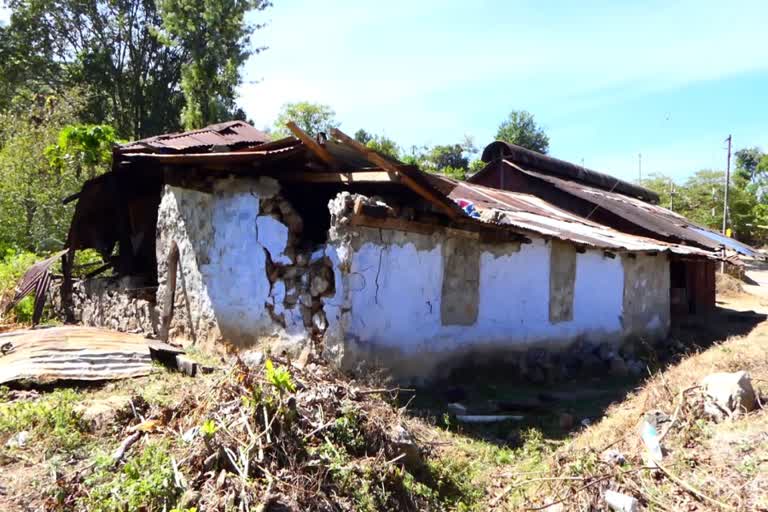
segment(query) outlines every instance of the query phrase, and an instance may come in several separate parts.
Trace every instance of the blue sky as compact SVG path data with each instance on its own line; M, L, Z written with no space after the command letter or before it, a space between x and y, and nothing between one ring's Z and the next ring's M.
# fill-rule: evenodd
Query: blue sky
M529 109L551 137L550 154L628 179L637 179L638 153L642 153L643 173L662 172L680 180L702 168L724 168L724 138L733 133L735 148L756 145L768 148L768 33L765 29L768 1L717 2L706 0L685 2L559 1L399 1L335 0L331 2L276 0L274 6L251 18L269 25L255 34L254 45L268 45L269 49L251 58L245 67L239 102L259 127L271 125L282 103L303 100L326 103L334 108L345 132L352 133L359 128L393 137L401 146L454 143L471 134L480 149L492 140L497 127L511 109Z
M241 103L258 126L271 124L282 102L305 100L325 103L333 106L344 130L350 133L361 127L394 138L403 146L459 142L467 133L480 148L492 140L498 125L511 109L529 109L551 137L550 154L628 179L637 179L638 153L642 153L643 173L661 172L682 180L700 168L724 168L726 156L723 140L732 132L736 148L754 145L768 147L768 36L765 26L768 2L634 2L408 1L390 0L386 2L275 0L275 6L257 16L270 24L255 34L254 42L270 46L268 50L251 58L245 69L246 82L241 89Z

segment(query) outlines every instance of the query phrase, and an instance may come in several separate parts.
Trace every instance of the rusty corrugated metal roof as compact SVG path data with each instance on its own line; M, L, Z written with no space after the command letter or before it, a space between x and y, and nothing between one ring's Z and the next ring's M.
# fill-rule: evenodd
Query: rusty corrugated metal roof
M217 146L225 146L230 148L249 145L256 145L269 142L270 138L267 134L243 121L229 121L208 126L198 130L160 135L128 143L118 147L118 153L151 152L184 152L192 150L196 151Z
M644 187L621 180L613 176L595 171L576 164L536 152L520 146L502 141L496 141L486 146L481 157L483 161L487 163L497 159L504 159L526 168L531 168L556 177L584 184L604 190L608 190L653 203L659 203L658 194ZM478 176L491 171L487 167L476 174Z
M13 331L0 334L0 384L16 381L30 381L40 384L60 380L81 380L88 381L111 380L148 375L152 370L150 347L176 352L182 352L173 347L136 335L89 327L70 326Z
M530 194L502 190L456 180L444 176L428 175L435 189L447 194L454 202L463 199L472 202L481 215L481 220L545 236L559 239L587 246L617 251L670 252L678 254L717 257L714 253L693 247L663 242L652 239L624 233L572 214Z
M712 250L720 249L721 244L709 237L703 235L698 231L705 229L694 224L684 217L663 207L645 202L635 198L613 192L601 190L578 183L557 178L523 168L505 161L517 170L535 178L548 183L558 189L579 198L616 215L636 225L665 237L693 243Z

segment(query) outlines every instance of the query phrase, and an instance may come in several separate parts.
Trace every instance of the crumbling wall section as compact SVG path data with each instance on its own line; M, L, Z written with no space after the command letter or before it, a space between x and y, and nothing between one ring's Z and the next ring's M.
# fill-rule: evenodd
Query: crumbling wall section
M304 223L295 210L279 193L279 183L267 177L253 180L241 179L218 180L210 193L166 185L159 209L157 254L159 283L157 301L161 306L169 292L167 258L174 241L179 247L179 262L170 337L212 346L224 342L240 348L264 342L280 342L282 348L297 350L308 338L321 336L327 326L320 297L333 293L330 265L322 250L314 251L300 242Z

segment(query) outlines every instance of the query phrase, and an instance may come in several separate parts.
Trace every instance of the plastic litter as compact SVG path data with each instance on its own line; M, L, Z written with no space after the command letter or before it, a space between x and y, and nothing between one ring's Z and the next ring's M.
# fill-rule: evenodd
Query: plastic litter
M606 490L603 495L605 501L611 508L613 510L617 512L639 512L640 509L638 500L633 497L629 496L610 490Z
M659 434L655 427L647 421L644 421L642 428L642 433L641 435L649 454L651 461L658 462L662 460L663 455L659 439Z

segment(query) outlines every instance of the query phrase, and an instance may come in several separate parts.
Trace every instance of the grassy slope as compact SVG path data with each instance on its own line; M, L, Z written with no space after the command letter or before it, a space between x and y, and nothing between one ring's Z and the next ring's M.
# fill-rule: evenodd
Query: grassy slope
M643 470L642 451L637 428L643 413L658 408L671 415L680 403L679 393L714 371L750 370L754 379L768 379L768 324L763 323L746 337L735 337L689 357L653 377L606 410L601 421L568 434L553 425L555 415L522 426L510 423L483 430L459 431L449 418L411 418L406 422L428 452L432 473L450 485L452 496L441 495L442 509L463 510L520 510L562 500L565 510L603 509L599 491L608 487L639 497L649 510L710 510L718 509L657 472ZM125 438L125 424L95 434L84 429L73 409L77 403L117 395L140 396L152 407L171 406L194 387L204 390L213 381L160 372L149 377L82 389L45 392L29 406L4 407L0 400L0 444L0 488L1 510L17 510L23 501L37 509L56 488L53 477L68 476L92 463L96 465ZM668 453L664 464L676 477L698 491L737 510L768 509L768 414L762 411L734 421L717 424L700 417L693 406L695 390L688 393L677 422L663 442ZM151 443L135 448L129 461L139 473L167 475L170 447ZM133 500L155 499L156 482L140 479L132 482ZM600 462L600 453L609 446L622 452L628 461L621 469ZM4 444L19 429L32 432L27 449L10 449ZM567 410L582 418L591 407L602 411L606 403L570 403ZM492 386L486 392L496 395L512 392ZM765 395L768 390L768 382L755 382ZM621 383L619 396L624 396L628 384ZM533 391L514 388L516 396ZM430 493L428 488L417 488L417 492ZM588 383L594 389L598 382Z
M701 410L700 391L690 388L710 373L746 370L751 373L755 389L768 396L768 323L764 322L746 336L730 338L703 351L692 354L666 370L655 374L623 400L608 407L603 418L588 428L581 428L561 441L548 441L536 429L524 435L522 448L509 449L465 435L432 430L432 440L447 459L471 460L474 481L485 490L481 508L504 510L536 509L554 503L562 504L564 510L608 510L601 498L601 491L609 488L635 496L649 510L768 510L768 410L759 410L737 419L716 423L704 417ZM678 418L663 441L665 452L664 465L673 477L667 476L658 471L641 469L648 466L643 460L644 450L639 434L639 427L646 412L659 409L672 417L678 407ZM628 461L619 467L602 462L600 455L608 448L617 449ZM683 401L679 393L687 389Z

